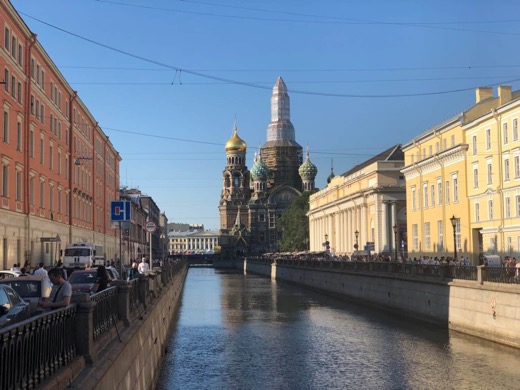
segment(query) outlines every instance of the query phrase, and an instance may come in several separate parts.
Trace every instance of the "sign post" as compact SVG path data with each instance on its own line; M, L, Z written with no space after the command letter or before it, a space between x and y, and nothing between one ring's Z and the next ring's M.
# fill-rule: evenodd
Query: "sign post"
M152 235L157 229L157 224L153 221L147 221L145 225L145 229L149 234L149 255L150 265L150 269L151 271L153 267L152 252Z
M111 216L112 228L119 228L119 271L122 278L124 273L122 272L123 266L122 251L121 247L122 241L122 222L129 222L131 219L131 203L128 201L111 201ZM114 222L118 222L116 227L112 227L114 226Z

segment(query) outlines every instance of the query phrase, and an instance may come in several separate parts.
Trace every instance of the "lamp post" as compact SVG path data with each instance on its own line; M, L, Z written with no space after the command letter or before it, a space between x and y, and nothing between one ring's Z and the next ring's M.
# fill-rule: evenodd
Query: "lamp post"
M358 242L359 232L356 230L354 234L355 234L355 242L354 249L357 251L359 247Z
M397 261L398 251L398 226L396 225L393 226L394 236L395 241L394 243L395 261Z
M325 234L324 239L325 237L325 241L324 243L325 249L328 254L330 246L329 243L328 238L328 234Z
M457 258L457 254L456 239L456 232L457 218L453 215L450 219L453 229L453 235L454 253L454 260L458 259Z

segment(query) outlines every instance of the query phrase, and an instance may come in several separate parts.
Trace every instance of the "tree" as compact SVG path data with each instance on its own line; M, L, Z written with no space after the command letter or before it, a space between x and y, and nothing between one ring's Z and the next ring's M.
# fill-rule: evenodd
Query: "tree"
M312 192L306 191L296 198L292 204L282 215L280 219L280 225L283 233L281 242L280 243L280 250L284 252L291 252L308 250L309 234L309 224L307 215L306 215L309 209L309 198Z

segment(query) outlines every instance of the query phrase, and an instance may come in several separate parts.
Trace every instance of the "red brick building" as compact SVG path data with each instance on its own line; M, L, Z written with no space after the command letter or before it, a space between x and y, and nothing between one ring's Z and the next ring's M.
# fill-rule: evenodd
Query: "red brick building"
M91 113L65 79L39 42L36 35L32 33L8 0L2 0L0 4L0 51L3 80L0 85L1 109L0 124L0 268L10 268L14 263L29 260L33 265L42 260L48 265L53 264L66 244L82 240L91 241L104 246L106 258L118 258L119 232L110 227L110 202L119 199L119 165L121 158Z

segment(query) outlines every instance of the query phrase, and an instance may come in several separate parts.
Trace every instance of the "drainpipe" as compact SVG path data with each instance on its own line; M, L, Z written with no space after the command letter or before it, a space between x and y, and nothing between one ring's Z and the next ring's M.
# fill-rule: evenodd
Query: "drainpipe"
M503 188L502 183L503 177L503 158L502 154L503 150L502 139L502 130L501 115L497 113L497 109L493 108L491 112L496 122L497 127L498 143L498 157L499 161L498 180L497 193L499 194L500 216L500 222L498 227L498 231L500 240L500 246L505 254L505 245L503 229L504 225L504 209Z

